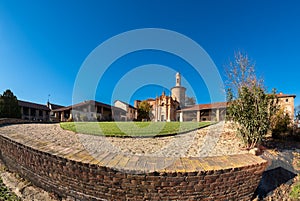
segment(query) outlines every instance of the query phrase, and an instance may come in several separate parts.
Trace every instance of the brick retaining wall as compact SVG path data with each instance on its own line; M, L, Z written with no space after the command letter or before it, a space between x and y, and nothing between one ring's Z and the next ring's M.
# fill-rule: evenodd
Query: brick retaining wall
M130 158L124 162L126 156L103 154L104 160L87 160L87 156L80 160L73 157L62 157L63 151L51 151L39 150L29 145L24 145L29 143L20 143L13 139L0 135L0 140L1 158L9 169L18 173L23 177L29 180L34 184L50 192L54 192L63 197L71 196L83 200L250 200L254 192L257 187L267 163L265 160L250 154L217 157L199 158L179 158L174 160L171 165L162 169L154 168L152 172L145 164L144 169L138 166L140 158ZM151 158L143 157L143 161L162 161L167 160L160 158Z
M28 123L31 121L27 120L12 118L0 118L0 126L4 125L15 124Z

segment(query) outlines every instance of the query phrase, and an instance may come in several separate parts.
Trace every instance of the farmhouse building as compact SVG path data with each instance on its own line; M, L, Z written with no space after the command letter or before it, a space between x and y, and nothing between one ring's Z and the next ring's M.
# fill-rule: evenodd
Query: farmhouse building
M122 112L120 119L121 117L121 121L132 121L136 119L137 119L137 108L125 102L118 100L117 99L114 103L114 106L117 108L123 109L126 113L124 115Z
M293 121L294 119L294 100L296 96L296 95L287 94L283 94L281 91L280 93L276 95L278 99L279 103L278 101L280 108L282 108L284 110L285 114L289 114L290 119Z
M200 104L185 108L182 109L177 112L180 114L180 121L199 121L197 122L204 121L221 121L225 120L227 103L225 102L217 102L219 103Z
M87 101L84 101L80 103L76 104L66 107L59 108L52 111L54 114L55 119L59 120L60 121L110 121L114 120L117 121L121 121L121 117L126 115L126 111L120 108L115 107L107 104L91 100Z
M35 103L26 101L18 100L18 104L20 108L21 112L21 119L25 120L34 121L44 122L48 122L52 120L51 117L52 110L64 107L59 105L53 104L49 102L45 105Z

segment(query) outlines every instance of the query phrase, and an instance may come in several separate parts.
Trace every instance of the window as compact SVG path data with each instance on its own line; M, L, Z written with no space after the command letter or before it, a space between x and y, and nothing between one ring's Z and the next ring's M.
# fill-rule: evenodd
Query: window
M288 99L286 99L286 102L288 102Z

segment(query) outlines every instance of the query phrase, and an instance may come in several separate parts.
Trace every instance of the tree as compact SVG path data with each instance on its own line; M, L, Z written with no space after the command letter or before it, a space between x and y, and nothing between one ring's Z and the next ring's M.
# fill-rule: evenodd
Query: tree
M190 106L195 105L196 102L195 97L190 97L186 96L185 99L185 104L186 106Z
M138 106L138 114L137 119L140 121L144 119L150 120L150 115L151 117L150 113L152 108L151 108L150 104L146 101L142 101Z
M271 128L271 120L278 109L278 101L275 94L275 89L271 94L267 94L263 84L263 80L257 78L255 74L255 65L249 60L247 55L238 52L236 53L234 62L230 62L228 71L227 72L227 97L229 104L227 110L229 118L236 123L237 130L238 134L246 145L246 147L250 149L256 146L264 137Z
M300 105L298 105L295 109L294 115L295 113L295 118L296 120L300 120Z
M0 118L20 118L21 116L21 112L20 107L19 107L17 98L13 93L11 90L7 89L4 93L3 91L3 95L0 95Z
M278 110L272 119L271 123L272 131L272 137L275 138L282 138L287 136L291 130L291 119L288 113L286 113L282 108Z

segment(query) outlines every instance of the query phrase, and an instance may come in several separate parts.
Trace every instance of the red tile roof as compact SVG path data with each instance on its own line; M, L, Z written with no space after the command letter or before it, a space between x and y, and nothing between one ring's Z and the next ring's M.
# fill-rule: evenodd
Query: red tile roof
M41 110L50 111L50 109L45 105L35 103L19 100L18 101L18 105L21 107L25 107Z
M181 109L181 111L197 111L207 109L213 109L222 108L226 108L228 103L226 102L216 102L216 103L200 104L185 108Z
M215 102L217 103L200 104L185 108L181 109L181 111L197 111L207 109L225 108L226 108L228 104L227 102ZM294 97L295 99L296 95L291 94L286 94L280 93L275 95L279 98Z
M135 107L123 101L119 100L115 100L114 103L118 101L128 106L129 108L136 109Z
M108 109L112 109L116 111L126 112L123 109L112 106L107 104L92 100L88 100L90 101L84 101L70 106L64 107L57 109L53 110L53 112L59 112L63 111L70 110L80 107L84 106L89 105L101 106Z
M290 94L283 94L281 91L280 93L275 95L279 98L292 97L294 97L295 99L296 95Z
M64 106L59 105L51 103L48 104L52 105L49 107L53 110L58 109L64 107Z

